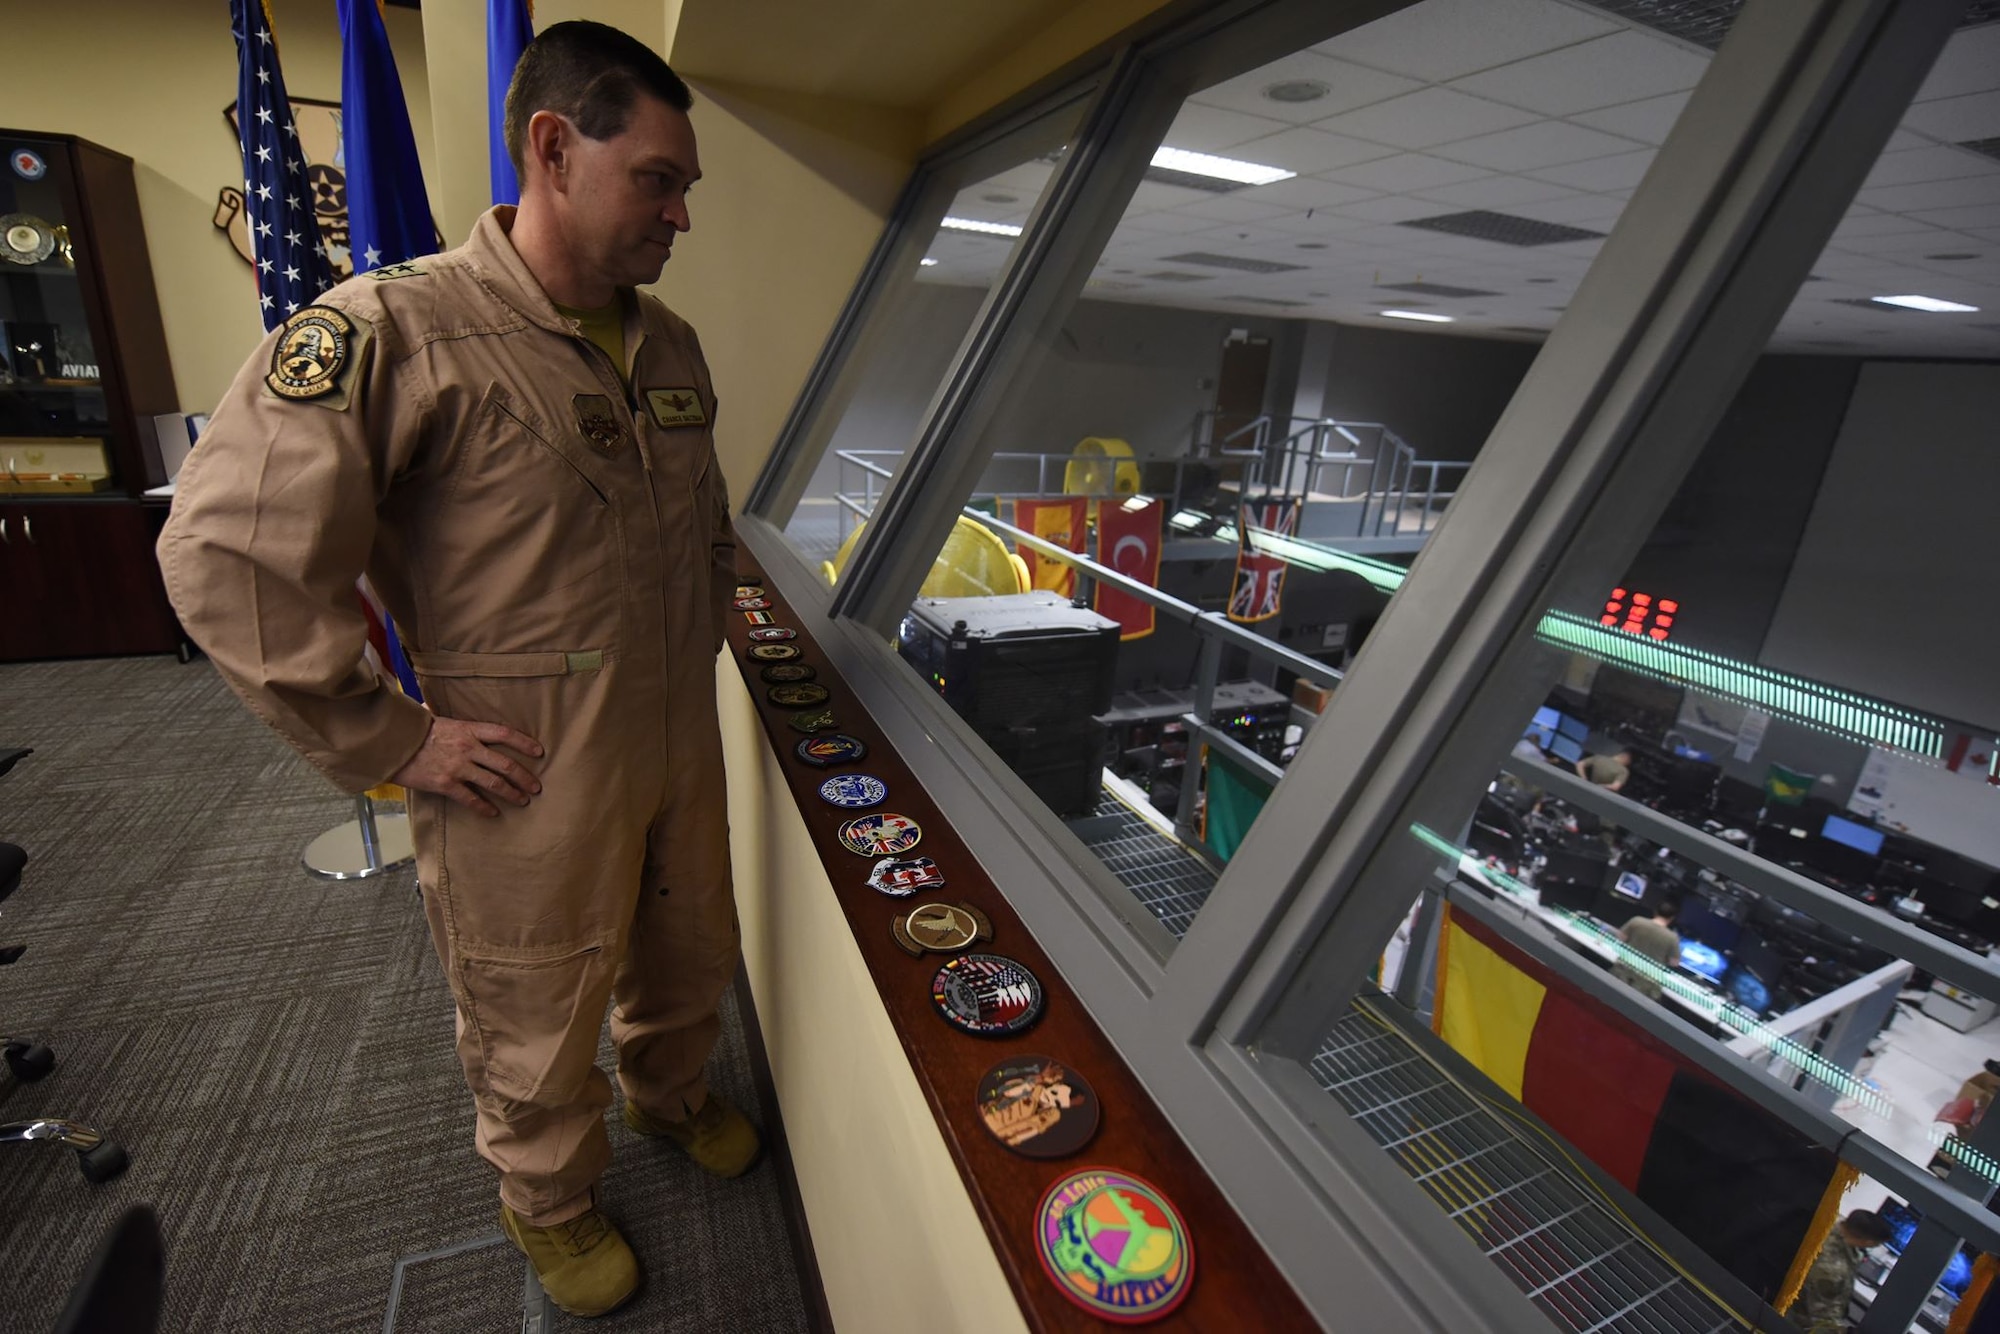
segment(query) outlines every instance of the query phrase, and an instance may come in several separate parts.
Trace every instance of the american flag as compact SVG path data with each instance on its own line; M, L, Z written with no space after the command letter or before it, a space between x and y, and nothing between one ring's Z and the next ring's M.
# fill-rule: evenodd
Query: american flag
M231 0L232 22L239 55L239 90L236 111L245 172L245 207L256 266L262 319L268 331L334 285L334 273L322 247L304 155L282 78L266 0Z

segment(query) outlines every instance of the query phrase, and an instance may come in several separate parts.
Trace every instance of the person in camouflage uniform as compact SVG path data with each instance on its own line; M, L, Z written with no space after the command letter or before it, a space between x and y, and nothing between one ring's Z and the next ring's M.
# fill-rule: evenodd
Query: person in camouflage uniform
M1890 1238L1893 1230L1881 1216L1868 1210L1855 1210L1834 1226L1823 1243L1799 1293L1786 1314L1793 1325L1812 1334L1839 1334L1849 1328L1848 1313L1855 1282L1855 1271L1863 1251Z

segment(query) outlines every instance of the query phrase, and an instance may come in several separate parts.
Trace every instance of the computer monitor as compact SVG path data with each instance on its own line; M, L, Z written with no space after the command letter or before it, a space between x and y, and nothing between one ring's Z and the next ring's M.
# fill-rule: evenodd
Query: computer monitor
M1733 964L1727 972L1723 985L1733 1000L1745 1009L1758 1016L1766 1014L1771 1009L1771 994L1769 984L1753 970Z
M1870 857L1879 857L1882 851L1885 834L1869 825L1834 815L1827 815L1823 821L1820 837L1858 850Z
M1793 848L1800 860L1813 869L1845 882L1864 883L1869 881L1880 865L1879 856L1866 851L1847 840L1830 838L1822 834L1793 842ZM1825 818L1830 824L1840 818L1830 816ZM1878 848L1882 837L1878 833L1875 838ZM1853 822L1838 821L1845 825Z
M1560 716L1555 709L1545 706L1536 710L1529 727L1524 731L1524 736L1534 741L1537 746L1546 751L1553 740Z
M1579 743L1587 741L1590 729L1589 724L1581 718L1565 713L1557 713L1555 726L1558 733Z
M1584 749L1582 743L1572 738L1558 733L1547 748L1554 757L1573 765L1581 762L1584 757Z
M1885 1245L1899 1255L1908 1247L1923 1217L1919 1211L1891 1198L1877 1212L1891 1228L1892 1234ZM1953 1255L1937 1285L1955 1296L1963 1296L1972 1278L1972 1265L1965 1248L1961 1246Z
M1623 872L1617 876L1613 886L1615 892L1635 901L1644 902L1648 885L1647 877L1629 872Z
M1709 945L1696 940L1683 939L1679 953L1679 963L1682 968L1720 986L1728 967L1728 962L1720 951Z
M1720 914L1705 896L1697 894L1685 898L1675 922L1675 930L1686 940L1695 940L1711 946L1720 951L1728 951L1736 945L1742 930L1741 922Z
M1536 885L1543 905L1583 913L1590 912L1595 905L1609 868L1607 855L1603 852L1579 851L1558 848L1550 851L1536 878Z

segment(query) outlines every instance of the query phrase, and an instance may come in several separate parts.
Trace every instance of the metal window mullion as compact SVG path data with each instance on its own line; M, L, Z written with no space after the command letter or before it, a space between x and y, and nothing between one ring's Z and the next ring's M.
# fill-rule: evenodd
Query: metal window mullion
M1230 910L1204 912L1177 950L1155 1008L1172 1030L1199 1041L1209 1029L1290 1054L1307 1049L1356 985L1408 902L1401 893L1349 893L1357 885L1408 885L1427 875L1434 859L1396 826L1421 781L1464 796L1467 811L1527 709L1545 691L1555 657L1526 634L1547 605L1629 559L1698 453L1889 135L1956 18L1950 0L1822 0L1745 9L1628 208L1346 681L1215 889Z

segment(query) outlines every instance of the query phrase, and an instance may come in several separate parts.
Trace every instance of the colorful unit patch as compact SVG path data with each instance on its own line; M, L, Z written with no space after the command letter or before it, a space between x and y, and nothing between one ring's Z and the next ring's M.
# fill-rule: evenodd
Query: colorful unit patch
M801 662L775 663L760 670L760 679L767 684L780 684L813 681L816 676L816 669L809 665Z
M831 805L847 809L865 809L880 805L887 798L887 784L878 778L862 774L840 774L828 778L821 783L817 790L821 799Z
M990 919L976 907L967 903L951 904L933 901L906 912L900 912L892 919L892 935L899 947L917 958L928 952L955 953L992 938L993 931Z
M790 628L774 626L750 631L749 636L753 642L767 643L793 640L796 636L796 631Z
M761 597L765 595L765 590L761 585L751 584L739 584L734 591L733 598Z
M1061 1158L1082 1148L1093 1137L1100 1120L1100 1104L1093 1090L1075 1073L1057 1061L1041 1056L1010 1057L989 1069L978 1087L977 1104L985 1128L1008 1149L1027 1157L1043 1159Z
M767 690L767 697L771 703L788 708L808 708L826 703L830 698L830 692L823 686L813 683L796 683L773 686Z
M845 734L837 734L827 737L811 737L798 743L795 752L797 757L810 766L823 768L858 762L867 756L868 748L861 740Z
M965 1033L980 1037L1003 1038L1023 1032L1039 1019L1044 1005L1044 992L1037 978L1023 965L1013 959L991 954L964 954L948 960L936 973L932 986L933 1007L947 1023Z
M31 149L17 147L11 155L11 166L15 173L23 179L31 181L40 180L46 173L46 164L43 158Z
M901 854L916 846L921 841L922 831L916 821L904 815L891 813L876 813L857 817L842 824L836 835L844 847L858 855L880 857Z
M868 878L868 886L890 897L908 897L923 889L942 889L945 884L945 876L930 857L906 858L887 857L877 861Z
M754 660L766 662L786 661L798 659L802 654L798 647L785 643L760 643L752 643L747 655ZM750 635L755 638L759 631L753 630Z
M646 389L645 399L659 426L668 429L679 427L707 425L708 419L698 394L693 388Z
M736 597L733 603L735 609L744 611L769 609L773 605L768 599L760 595Z
M1116 1169L1092 1168L1057 1181L1044 1196L1036 1220L1036 1243L1044 1268L1065 1296L1092 1314L1112 1323L1137 1324L1165 1316L1188 1296L1195 1260L1187 1228L1174 1206L1151 1184Z
M289 317L273 350L271 367L264 380L273 393L284 398L304 400L326 396L341 388L342 373L349 363L354 326L342 312L326 306L310 306Z
M746 621L753 625L768 625L775 619L770 611L746 611L742 613Z

